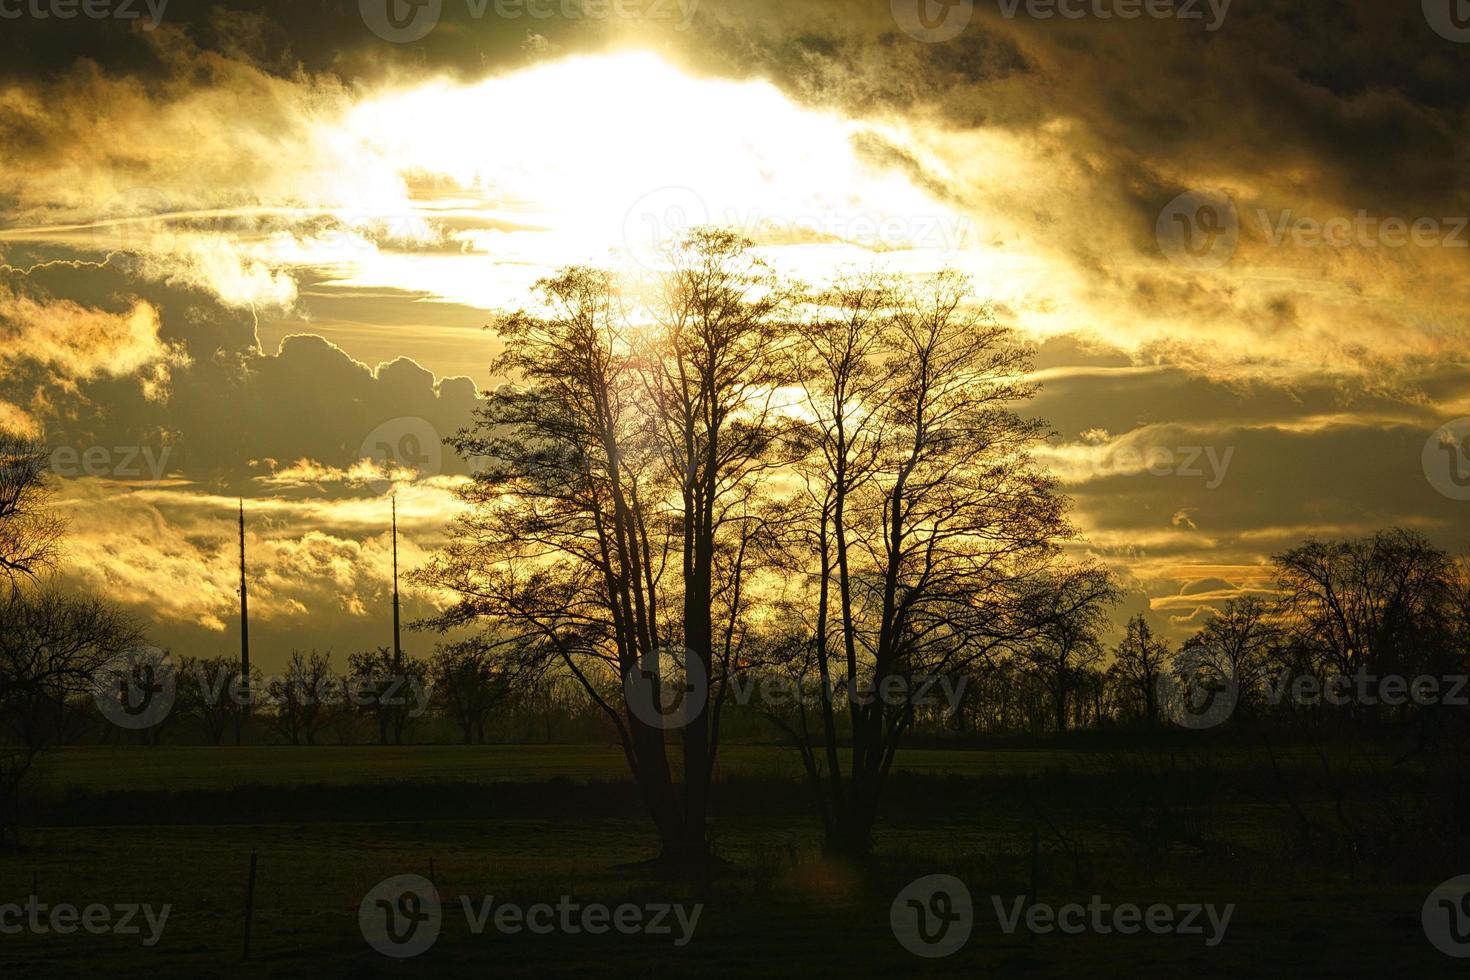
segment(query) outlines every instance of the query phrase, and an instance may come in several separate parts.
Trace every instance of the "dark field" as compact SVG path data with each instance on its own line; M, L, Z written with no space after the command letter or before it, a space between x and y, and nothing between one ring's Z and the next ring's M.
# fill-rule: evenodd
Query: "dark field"
M0 856L0 902L24 902L34 879L42 902L171 905L163 937L149 949L147 924L137 936L7 935L4 976L148 975L354 976L711 974L1115 976L1446 975L1457 965L1426 942L1419 918L1426 895L1450 870L1370 855L1298 856L1282 813L1241 748L1204 756L1183 745L1162 753L1131 751L913 749L902 756L872 864L861 869L823 859L818 822L798 818L808 801L789 752L775 747L731 746L723 759L713 836L722 865L695 881L628 865L650 858L654 843L616 749L587 746L412 747L90 748L58 751L45 759L42 796L22 853ZM665 936L472 933L459 899L555 903L563 894L580 903L704 903L691 940L676 946L680 928ZM1203 935L1003 933L991 897L1010 903L1033 888L1040 903L1089 902L1236 905L1223 940L1211 948ZM414 960L392 961L369 949L358 926L357 907L370 888L392 875L432 873L444 905L443 930L433 947ZM920 960L900 946L889 926L889 904L909 881L938 872L962 878L975 899L975 930L963 950L943 960ZM1356 806L1386 807L1401 779L1388 764L1368 767ZM258 862L250 961L242 962L246 878L252 849ZM1310 785L1310 762L1299 754L1297 778Z

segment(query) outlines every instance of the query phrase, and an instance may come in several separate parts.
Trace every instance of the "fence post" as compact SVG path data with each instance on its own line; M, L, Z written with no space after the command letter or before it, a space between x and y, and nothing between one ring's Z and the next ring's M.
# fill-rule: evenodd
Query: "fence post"
M243 960L248 961L250 953L251 935L253 920L253 905L257 865L257 853L253 848L250 855L248 879L245 899L244 920Z

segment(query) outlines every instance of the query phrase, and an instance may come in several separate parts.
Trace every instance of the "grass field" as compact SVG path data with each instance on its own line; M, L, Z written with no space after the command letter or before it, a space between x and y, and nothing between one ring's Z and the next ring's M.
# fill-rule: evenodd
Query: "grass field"
M117 937L26 936L0 941L3 976L357 976L362 977L469 975L748 975L789 976L802 967L813 975L1098 976L1312 977L1430 975L1450 964L1424 941L1416 916L1423 888L1314 880L1265 882L1220 866L1194 870L1162 863L1150 880L1072 879L1059 863L1040 891L1043 901L1084 901L1097 892L1115 901L1235 903L1228 941L1209 949L1199 937L1006 935L999 928L988 896L1018 896L1027 888L1022 849L984 825L884 828L906 840L863 874L821 863L814 834L777 822L751 822L720 839L731 869L710 883L694 884L641 877L615 866L647 855L647 832L640 821L553 820L485 822L450 818L419 823L231 827L228 832L121 827L41 832L25 858L0 861L0 901L28 894L33 870L44 901L82 904L98 898L173 905L164 940L151 950ZM492 896L529 903L571 894L581 901L679 901L706 904L694 940L682 949L655 937L471 935L458 898ZM367 949L355 916L363 893L383 878L406 872L428 875L430 857L448 910L440 942L414 962L394 963ZM965 879L977 900L976 932L959 954L934 964L899 948L889 929L887 904L907 881L939 870ZM260 854L251 963L241 963L241 910L250 848Z
M619 748L610 745L364 746L167 746L69 747L43 755L35 775L51 791L216 788L243 785L346 785L387 780L494 782L534 782L560 778L576 782L629 779L627 764ZM1077 761L1078 753L1052 749L978 750L919 748L902 752L895 766L904 771L945 775L976 776L1039 771ZM795 751L781 746L731 745L721 750L719 774L725 778L800 778L801 766Z
M290 746L280 745L67 747L42 755L34 776L49 792L85 791L213 789L246 785L352 785L384 781L533 782L562 779L574 782L629 780L627 763L616 745L528 745ZM914 748L900 750L894 770L919 774L968 778L1039 773L1054 769L1089 770L1127 750L1060 748ZM776 745L729 744L721 748L717 779L802 779L800 761L792 748ZM1211 753L1210 764L1226 769L1251 766L1260 760L1229 748ZM1389 749L1375 755L1359 747L1359 767L1386 766L1395 754ZM1309 750L1299 749L1281 753L1289 763L1311 762Z
M1200 760L1157 778L1109 772L1119 754L1061 749L911 749L902 755L872 864L858 869L823 859L819 828L789 749L734 744L723 751L713 841L725 863L703 881L668 878L633 864L651 856L653 840L615 748L591 746L408 746L69 748L46 756L39 785L65 816L26 829L24 851L0 855L0 902L23 902L33 889L47 904L138 903L172 907L161 942L147 949L138 936L0 935L0 977L145 976L331 977L498 976L892 975L1218 977L1444 975L1457 964L1430 947L1419 924L1419 907L1446 869L1291 860L1281 848L1280 812L1238 781L1247 758L1231 751L1214 757L1209 821L1194 829L1231 839L1231 847L1207 852L1141 834L1159 786L1197 779ZM529 905L569 896L580 902L680 902L704 906L694 939L679 948L667 936L472 934L459 902L487 897ZM1236 906L1225 941L1212 949L1199 936L1004 933L992 904L1030 891L1042 902L1211 903ZM428 876L431 869L446 908L442 935L423 956L400 962L381 957L364 942L356 917L365 893L383 879L406 873ZM936 872L959 876L975 898L975 928L967 946L946 960L921 960L898 945L889 923L890 903L907 882ZM251 960L242 962L244 894L251 851L258 857Z

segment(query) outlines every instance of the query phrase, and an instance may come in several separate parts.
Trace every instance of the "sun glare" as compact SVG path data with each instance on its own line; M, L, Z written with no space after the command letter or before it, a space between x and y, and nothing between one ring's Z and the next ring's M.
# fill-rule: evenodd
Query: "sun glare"
M798 266L870 259L873 253L951 252L967 244L968 223L913 185L905 175L863 156L859 144L904 146L908 135L894 128L802 108L766 82L695 79L648 52L629 53L573 58L468 85L443 80L360 103L333 138L359 146L404 177L419 208L438 196L455 198L451 237L467 252L516 257L521 262L599 261L615 249L643 262L688 225L711 223L735 227L762 244L788 248ZM375 204L391 211L392 200Z

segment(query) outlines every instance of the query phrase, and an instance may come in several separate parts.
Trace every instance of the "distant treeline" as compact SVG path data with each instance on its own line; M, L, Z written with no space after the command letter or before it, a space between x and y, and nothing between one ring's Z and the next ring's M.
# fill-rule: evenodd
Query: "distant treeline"
M1310 541L1275 558L1275 589L1232 598L1198 632L1176 647L1159 637L1142 615L1131 618L1116 644L1101 641L1107 622L1094 618L978 660L957 676L912 678L885 694L860 677L851 696L903 698L914 704L914 735L961 742L1005 735L1046 736L1061 732L1233 726L1368 726L1426 721L1470 704L1470 584L1464 563L1410 531L1394 529L1360 541ZM352 655L341 665L321 651L294 652L279 675L255 671L247 692L233 658L172 657L130 667L170 681L173 705L158 723L134 733L109 722L87 696L4 704L7 731L54 744L115 742L330 744L615 742L616 736L580 684L551 672L525 677L508 676L481 640L443 644L426 660L379 650ZM794 671L797 658L782 660L782 669L752 664L723 689L723 732L734 741L773 741L799 729L801 713L818 710L825 690L817 679ZM830 694L838 714L844 713L848 694L839 679Z

